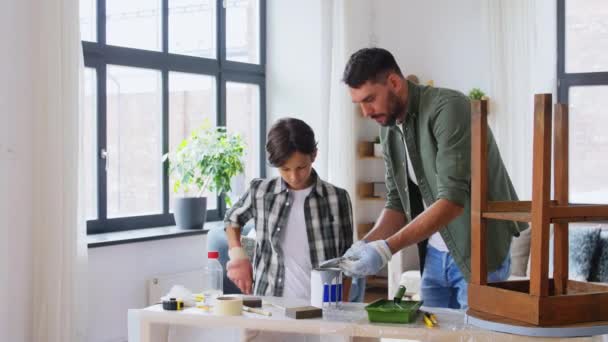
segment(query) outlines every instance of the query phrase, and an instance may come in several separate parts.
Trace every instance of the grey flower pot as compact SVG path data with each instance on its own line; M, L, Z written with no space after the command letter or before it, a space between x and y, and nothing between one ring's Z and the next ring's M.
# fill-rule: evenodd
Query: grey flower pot
M202 229L206 219L206 213L207 197L187 197L185 198L175 198L173 207L175 220L177 226L183 229Z

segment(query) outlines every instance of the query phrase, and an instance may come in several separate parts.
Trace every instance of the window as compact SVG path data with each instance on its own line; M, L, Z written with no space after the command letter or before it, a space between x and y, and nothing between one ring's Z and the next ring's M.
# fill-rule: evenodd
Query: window
M265 102L265 0L80 0L80 21L85 62L84 128L86 171L92 181L88 185L87 229L89 234L173 225L172 200L166 162L162 163L162 156L174 148L196 128L206 121L242 135L248 147L245 158L245 174L234 179L232 196L242 193L252 178L265 176L264 152L266 123ZM207 221L222 219L226 209L224 200L215 193L207 193L208 201Z
M169 100L170 104L169 113L169 150L174 150L184 138L188 136L192 130L204 123L206 120L216 126L216 117L209 113L213 113L217 105L215 81L213 77L204 75L195 75L184 73L174 72L170 72L169 77ZM208 209L217 209L217 198L212 194L207 192L203 195L208 197L207 206ZM196 194L193 191L185 195L192 196ZM171 191L170 206L174 195Z
M608 126L608 114L604 111L608 103L608 4L603 0L558 0L558 102L567 103L569 108L569 121L570 139L569 162L570 166L569 177L570 201L576 203L608 204L608 179L604 176L608 170L608 136L605 131Z

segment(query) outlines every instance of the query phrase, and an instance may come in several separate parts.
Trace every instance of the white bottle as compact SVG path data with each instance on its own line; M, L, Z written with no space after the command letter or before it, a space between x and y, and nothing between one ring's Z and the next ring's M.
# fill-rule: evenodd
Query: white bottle
M221 265L218 260L219 254L217 251L209 251L206 265L204 268L203 290L202 292L204 296L206 306L207 305L212 305L215 303L215 299L223 294L223 269Z

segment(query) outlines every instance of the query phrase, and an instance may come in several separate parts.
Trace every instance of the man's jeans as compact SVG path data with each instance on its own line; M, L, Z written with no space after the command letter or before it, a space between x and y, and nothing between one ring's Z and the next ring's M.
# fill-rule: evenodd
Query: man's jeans
M421 283L421 295L424 302L423 305L431 307L443 307L457 309L464 309L468 308L468 290L467 283L455 262L448 252L442 252L430 246L428 246ZM505 281L510 275L511 258L509 254L506 259L496 271L488 274L488 282Z

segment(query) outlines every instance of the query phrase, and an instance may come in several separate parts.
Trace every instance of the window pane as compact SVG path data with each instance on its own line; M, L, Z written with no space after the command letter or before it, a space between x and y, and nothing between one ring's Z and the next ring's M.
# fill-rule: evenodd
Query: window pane
M258 0L226 0L226 60L258 64L260 60L259 52L260 48L260 12Z
M157 214L162 212L161 187L162 182L161 115L161 76L159 71L136 68L113 66L107 67L107 148L109 156L107 177L108 217L132 216L146 214Z
M261 143L260 134L260 94L258 85L232 82L226 82L227 128L229 132L237 132L241 134L246 145L244 163L245 161L245 171L244 175L239 176L234 179L230 196L234 201L245 191L247 186L252 179L260 176L260 158L259 147Z
M604 0L568 0L566 4L565 14L566 72L579 72L608 71L608 3Z
M95 69L89 68L85 68L84 75L83 136L83 143L84 147L83 152L85 175L85 187L84 191L85 199L86 220L98 219L97 210L97 139L97 100L96 73Z
M143 49L161 51L161 0L106 0L106 18L107 44L112 45Z
M182 140L190 135L192 131L202 125L206 120L214 126L216 125L216 79L211 76L189 74L174 72L169 73L169 137L170 141L169 148L171 152L178 146ZM208 209L217 209L217 194L206 192ZM172 182L170 186L171 194L170 208L172 204L175 195L172 190ZM197 192L192 190L186 196L195 196Z
M569 93L569 132L570 138L569 147L569 169L570 201L574 203L608 204L608 180L606 176L608 169L608 135L606 131L608 124L608 116L605 110L608 106L608 86L588 86L584 87L571 87Z
M97 25L96 17L97 13L96 8L96 0L80 0L79 7L80 15L80 26L81 40L91 41L93 42L97 41L96 36L96 23Z
M169 2L169 52L179 54L209 58L216 58L216 0L173 0Z

